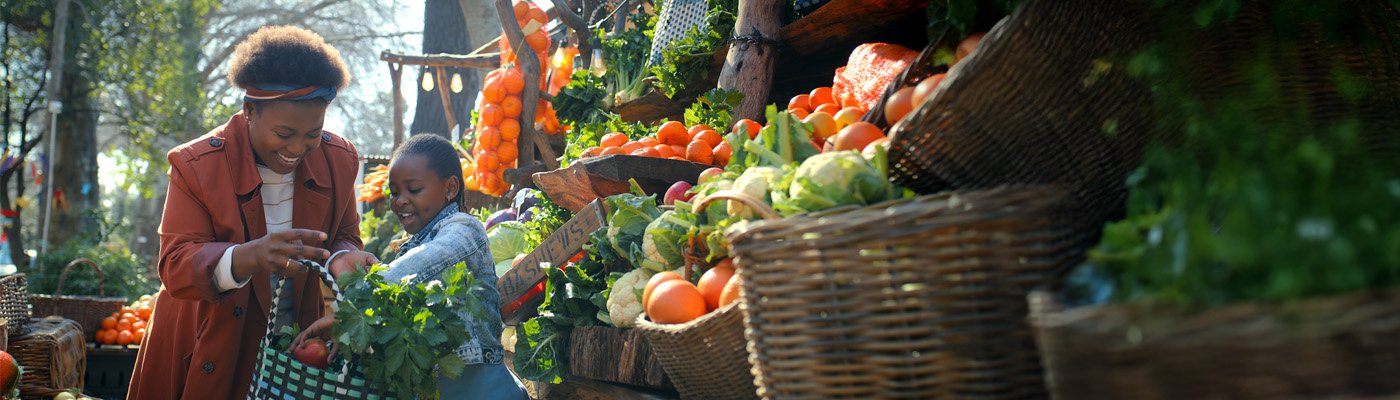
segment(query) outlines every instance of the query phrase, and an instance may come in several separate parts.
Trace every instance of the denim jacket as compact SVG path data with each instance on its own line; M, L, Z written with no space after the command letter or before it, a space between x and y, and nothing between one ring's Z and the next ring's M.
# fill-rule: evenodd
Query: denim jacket
M465 311L458 313L466 323L472 339L457 350L458 354L466 364L501 364L504 354L503 347L499 340L503 327L500 312L500 301L496 286L497 277L484 228L480 221L468 214L458 211L456 203L447 206L423 228L402 245L395 260L381 274L388 282L396 282L407 276L413 276L412 283L420 283L438 279L444 270L463 261L476 280L476 284L470 292L482 302L485 309L481 319Z

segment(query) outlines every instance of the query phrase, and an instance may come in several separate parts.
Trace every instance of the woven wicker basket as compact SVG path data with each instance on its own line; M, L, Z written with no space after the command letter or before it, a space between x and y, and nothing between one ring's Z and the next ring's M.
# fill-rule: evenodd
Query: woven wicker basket
M741 283L746 334L760 394L764 399L785 398L1039 398L1045 395L1039 359L1030 328L1025 323L1026 293L1075 263L1076 252L1067 244L1069 231L1059 219L1066 207L1061 191L1043 187L1022 187L926 196L859 208L848 208L757 223L728 233Z
M1062 184L1075 200L1083 230L1097 232L1105 221L1122 213L1125 177L1137 164L1154 128L1148 85L1122 71L1128 57L1145 48L1155 31L1147 0L1131 0L1103 2L1028 0L984 37L976 51L951 69L940 87L890 131L890 169L893 182L927 195L950 189L986 188L1009 184Z
M1308 300L1286 305L1243 304L1195 313L1136 305L1114 305L1063 309L1059 298L1040 290L1030 295L1032 316L1045 362L1048 384L1054 397L1065 399L1283 399L1400 398L1400 301L1400 290L1386 293L1366 293Z
M22 398L42 398L46 399L72 388L82 388L84 384L86 365L85 342L79 325L74 321L56 317L31 320L26 326L22 334L13 338L9 351L25 371L19 385Z
M683 399L742 399L755 397L756 388L748 359L743 322L744 318L737 304L731 304L683 324L655 324L640 315L636 328L647 338L654 352ZM761 201L740 193L726 190L715 193L694 206L697 213L715 201L732 200L743 202L766 218L777 219L776 213ZM687 266L684 270L684 279L690 280L690 265L701 260L692 247L687 253Z
M32 296L34 316L59 316L79 322L85 337L92 337L101 327L101 320L118 311L128 302L125 297L106 296L102 268L92 260L85 258L79 258L66 265L59 278L54 295L36 294ZM89 266L95 270L98 278L99 296L75 296L62 294L66 279L70 271L77 266Z
M0 278L0 317L8 321L6 329L9 335L14 336L20 334L24 326L31 317L31 295L28 290L26 277L22 272Z

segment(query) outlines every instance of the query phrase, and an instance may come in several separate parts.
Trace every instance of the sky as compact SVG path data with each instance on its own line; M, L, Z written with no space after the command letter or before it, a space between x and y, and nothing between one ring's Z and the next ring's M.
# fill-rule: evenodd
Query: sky
M387 27L386 32L394 30L418 32L423 31L425 1L400 0L400 9L395 19L381 22ZM357 81L352 84L349 90L353 95L363 98L372 98L382 91L390 91L392 87L391 78L387 68L381 62L372 69L375 73L361 77L356 77ZM402 78L402 93L405 100L404 119L405 129L412 124L417 97L415 78L417 74L417 68L405 68ZM404 37L403 42L406 48L380 49L413 54L421 53L422 34L415 34ZM342 113L327 113L324 128L332 132L346 132Z

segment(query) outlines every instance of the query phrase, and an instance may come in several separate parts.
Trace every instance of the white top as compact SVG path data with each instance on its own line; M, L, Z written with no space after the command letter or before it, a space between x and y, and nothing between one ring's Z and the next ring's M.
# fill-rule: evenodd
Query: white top
M262 181L262 198L264 209L266 228L268 234L290 229L292 225L293 197L295 186L295 173L279 174L260 164L257 169ZM230 247L224 252L216 266L215 277L216 285L221 292L243 287L248 282L248 278L240 282L235 280L231 272L231 259L233 250L237 245Z

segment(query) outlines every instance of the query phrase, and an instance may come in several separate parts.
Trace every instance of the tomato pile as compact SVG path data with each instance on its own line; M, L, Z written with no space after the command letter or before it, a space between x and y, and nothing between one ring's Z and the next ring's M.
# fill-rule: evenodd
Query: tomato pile
M101 321L102 328L95 335L96 343L125 346L131 344L140 344L146 332L146 327L153 312L154 298L147 294L136 301L124 307Z

